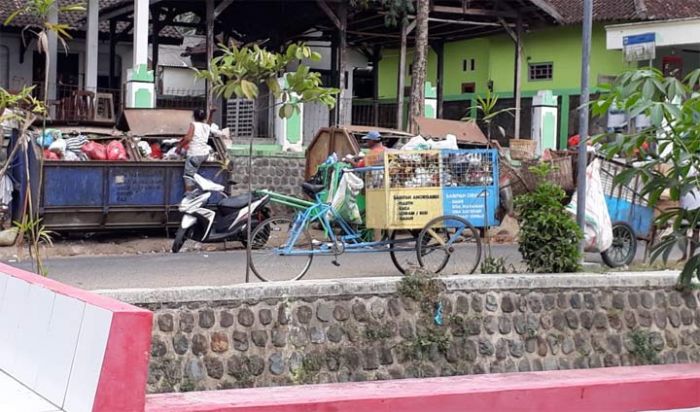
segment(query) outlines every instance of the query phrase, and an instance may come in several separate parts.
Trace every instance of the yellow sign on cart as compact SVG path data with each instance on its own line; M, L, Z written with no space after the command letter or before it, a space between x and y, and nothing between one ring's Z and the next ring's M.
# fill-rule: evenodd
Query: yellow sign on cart
M388 220L391 227L400 228L421 228L432 219L442 215L442 192L441 188L418 188L414 189L408 189L392 190L390 194L389 209L389 213Z

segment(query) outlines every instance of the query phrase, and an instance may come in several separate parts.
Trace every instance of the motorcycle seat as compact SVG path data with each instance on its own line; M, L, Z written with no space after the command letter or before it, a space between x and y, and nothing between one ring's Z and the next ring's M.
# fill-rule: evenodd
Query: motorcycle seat
M309 197L314 198L316 194L317 194L325 189L325 186L321 184L314 184L306 182L302 183L302 188L303 192L309 196Z
M226 209L241 209L247 207L250 198L250 194L244 194L221 199L217 205L219 208Z

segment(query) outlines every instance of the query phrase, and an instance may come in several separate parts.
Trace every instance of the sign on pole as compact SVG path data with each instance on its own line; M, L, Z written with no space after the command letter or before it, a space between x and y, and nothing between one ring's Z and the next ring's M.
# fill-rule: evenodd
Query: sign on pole
M623 51L624 57L626 62L641 61L647 61L655 59L655 47L656 33L645 33L636 35L626 36L623 37Z

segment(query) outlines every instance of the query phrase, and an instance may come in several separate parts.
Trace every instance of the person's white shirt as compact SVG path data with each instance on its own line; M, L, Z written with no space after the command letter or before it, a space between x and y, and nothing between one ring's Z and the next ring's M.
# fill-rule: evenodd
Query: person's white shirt
M192 123L194 130L192 140L190 141L187 152L188 156L208 156L210 152L208 141L211 129L211 128L208 124L200 122L194 122Z

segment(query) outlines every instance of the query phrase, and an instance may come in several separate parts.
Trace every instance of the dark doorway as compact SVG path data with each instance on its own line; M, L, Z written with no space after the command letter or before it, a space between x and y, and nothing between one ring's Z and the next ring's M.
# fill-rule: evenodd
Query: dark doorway
M71 53L67 54L59 52L57 62L57 77L55 80L57 84L57 90L58 98L66 97L74 90L79 87L80 81L79 68L80 70L79 58L79 54L75 53ZM45 71L45 55L34 51L33 60L33 83L43 83ZM54 79L49 79L50 83Z

